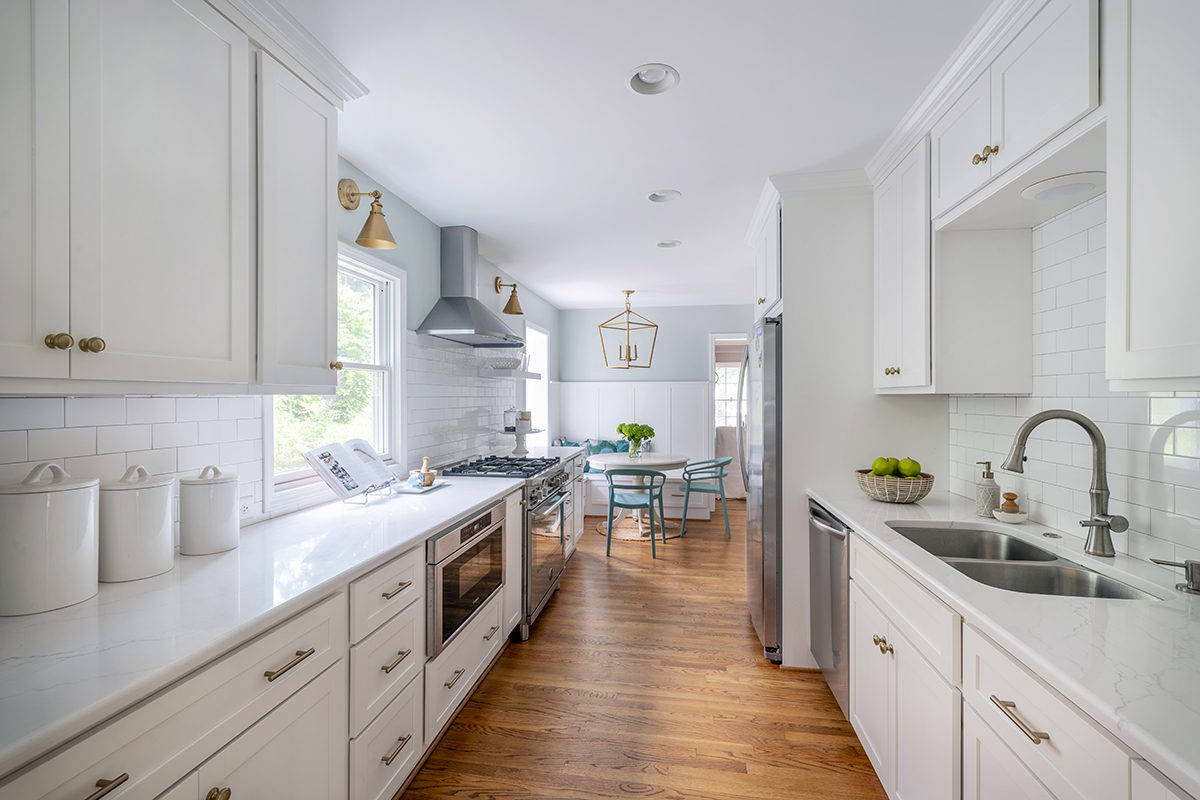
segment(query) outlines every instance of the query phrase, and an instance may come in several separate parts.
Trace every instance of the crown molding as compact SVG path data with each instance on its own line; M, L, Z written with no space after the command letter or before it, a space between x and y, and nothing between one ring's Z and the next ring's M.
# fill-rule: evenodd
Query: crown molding
M863 168L821 172L801 172L772 175L769 181L782 195L811 194L819 193L828 194L846 194L869 193L874 189Z
M966 38L867 164L865 170L872 184L877 186L932 127L945 110L990 64L1000 47L1020 30L1047 0L995 0Z
M753 248L756 244L760 232L768 217L779 201L780 194L773 184L770 178L765 182L751 219L750 225L744 240L745 244Z
M275 0L226 0L234 7L268 35L339 97L343 102L358 99L368 94L369 89L343 65L306 29Z

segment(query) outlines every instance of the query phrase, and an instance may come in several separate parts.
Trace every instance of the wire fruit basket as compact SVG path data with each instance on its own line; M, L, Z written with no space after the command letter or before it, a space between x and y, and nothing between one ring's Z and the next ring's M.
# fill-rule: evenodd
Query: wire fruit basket
M856 470L856 477L860 489L871 498L879 501L902 504L917 502L929 494L934 484L934 476L923 472L919 473L920 477L912 479L894 476L879 476L871 474L869 469Z

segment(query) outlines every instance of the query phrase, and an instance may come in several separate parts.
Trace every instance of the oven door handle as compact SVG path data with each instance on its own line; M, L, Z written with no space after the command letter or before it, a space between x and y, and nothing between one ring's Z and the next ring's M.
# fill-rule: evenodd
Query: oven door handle
M570 492L563 494L557 502L553 503L550 507L539 513L533 513L533 520L538 521L545 519L550 516L552 512L556 510L570 499Z

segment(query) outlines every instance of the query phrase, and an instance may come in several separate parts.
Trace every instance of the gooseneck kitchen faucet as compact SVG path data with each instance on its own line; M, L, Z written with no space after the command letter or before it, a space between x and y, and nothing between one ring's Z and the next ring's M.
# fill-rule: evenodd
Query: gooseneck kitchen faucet
M1084 548L1087 554L1103 557L1115 557L1110 531L1123 532L1129 528L1128 520L1120 515L1108 515L1109 490L1106 473L1106 447L1103 435L1095 423L1082 414L1069 410L1055 409L1041 412L1030 417L1018 429L1011 451L1001 467L1005 470L1018 473L1024 473L1023 465L1028 438L1034 429L1044 422L1053 419L1063 419L1077 423L1087 432L1091 440L1093 451L1093 476L1090 491L1090 519L1082 520L1079 525L1090 528Z

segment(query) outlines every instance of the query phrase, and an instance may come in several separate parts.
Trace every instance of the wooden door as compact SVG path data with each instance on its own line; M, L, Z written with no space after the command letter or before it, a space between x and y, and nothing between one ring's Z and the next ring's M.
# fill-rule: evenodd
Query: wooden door
M985 146L992 144L990 78L985 72L951 107L933 127L930 134L931 192L931 213L935 218L975 190L990 178L992 161L973 163L975 155L980 154Z
M895 726L893 734L894 796L898 800L959 800L961 787L961 728L962 700L960 692L945 681L893 625L888 636L894 678Z
M992 158L992 175L1015 163L1099 105L1099 17L1098 0L1051 0L993 62L990 70L993 135L991 143L1001 148Z
M874 636L887 637L889 627L887 619L851 580L850 597L851 636L850 641L850 720L885 790L890 792L893 785L892 740L892 720L893 694L891 660L874 642Z
M199 768L199 800L203 799L212 788L230 788L232 798L287 798L291 800L346 800L348 787L347 702L345 661L339 661L229 744Z
M962 748L962 800L1055 800L1054 795L1042 785L971 708L967 707L963 713Z
M333 391L338 375L329 365L337 359L337 232L336 227L337 109L270 56L260 52L258 89L259 125L258 186L259 202L258 381L265 385L302 386Z
M70 8L70 165L71 331L77 342L99 336L105 344L104 352L71 351L71 377L77 378L247 383L249 350L249 109L252 68L246 36L202 0L72 0Z
M70 333L69 146L69 63L62 55L68 50L69 35L67 1L11 0L0 5L0 159L0 288L0 376L51 378L69 377L70 351L48 347L44 340L48 334Z

